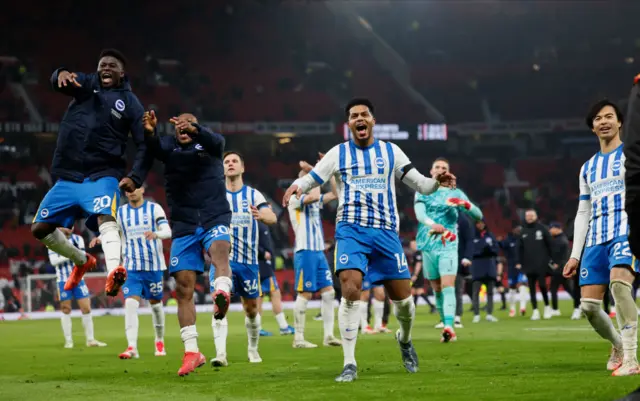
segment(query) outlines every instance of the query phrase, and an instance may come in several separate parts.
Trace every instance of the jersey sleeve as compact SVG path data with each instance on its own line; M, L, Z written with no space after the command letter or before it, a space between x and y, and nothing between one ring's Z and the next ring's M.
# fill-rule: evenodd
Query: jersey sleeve
M591 198L590 188L585 178L586 173L584 171L585 167L582 168L580 172L579 181L579 200L581 201L585 200L590 202Z
M161 205L157 204L155 204L155 220L156 224L158 227L163 224L168 224L168 220L167 219L166 214Z
M267 207L270 205L269 204L264 196L261 192L254 189L253 188L254 194L254 206L259 209L263 207Z
M405 174L410 170L411 166L411 162L406 154L395 144L391 142L391 146L393 150L394 156L394 172L397 179L402 179Z
M589 227L591 208L591 198L590 189L585 179L586 169L586 163L580 171L579 182L579 191L580 189L578 210L574 222L574 236L573 245L570 257L577 260L580 260L585 243Z

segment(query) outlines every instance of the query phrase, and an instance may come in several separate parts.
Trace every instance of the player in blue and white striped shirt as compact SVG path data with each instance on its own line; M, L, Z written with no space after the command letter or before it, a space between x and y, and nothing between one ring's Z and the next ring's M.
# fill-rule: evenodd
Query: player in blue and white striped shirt
M244 166L244 160L238 152L225 152L223 161L228 201L232 212L230 231L231 243L230 264L232 272L233 291L240 294L245 312L245 325L248 337L248 358L251 363L258 363L262 361L258 352L258 343L261 326L261 318L258 312L258 300L261 295L261 284L258 261L259 233L258 220L269 225L276 224L277 218L263 195L258 191L244 184L243 180ZM216 357L211 360L212 366L226 366L226 339L228 331L228 323L226 318L219 320L213 319L212 323L216 353ZM211 267L210 272L211 293L214 292L214 276L215 268Z
M600 151L585 163L580 170L579 183L580 190L578 211L575 220L573 251L564 269L565 278L576 274L581 255L582 261L579 271L581 291L581 309L598 334L612 343L613 347L607 367L616 376L640 375L640 366L637 359L637 329L638 315L632 292L637 264L630 250L628 238L629 227L627 215L624 209L625 201L625 159L620 132L624 117L615 104L605 100L595 104L586 118L587 124L599 139ZM621 337L617 332L608 316L600 307L608 285L616 302L616 309Z
M406 155L394 144L375 139L372 132L375 122L373 105L368 99L354 99L344 108L353 139L333 147L318 163L309 174L296 180L286 192L283 201L284 206L288 205L291 197L295 192L299 198L314 187L321 185L334 176L337 182L339 203L337 216L335 265L340 277L343 297L339 312L339 324L342 337L344 356L344 370L335 381L350 382L357 378L355 347L359 322L359 304L363 277L366 272L373 285L383 283L395 305L395 313L401 327L396 334L405 368L413 374L418 371L418 358L411 341L411 330L415 312L415 305L411 296L410 275L403 249L398 236L399 220L395 196L395 180L399 179L413 189L425 195L435 192L441 182L445 185L455 185L455 177L449 173L438 174L434 179L423 176L414 168Z
M171 238L171 229L168 223L166 215L160 204L144 200L144 188L139 188L134 191L126 194L129 202L117 209L117 220L122 236L122 246L123 265L127 271L127 277L123 289L125 300L125 331L128 343L127 349L119 355L120 359L138 358L137 342L139 325L138 310L142 298L148 300L152 311L152 320L156 334L155 339L155 356L165 356L164 335L165 317L162 303L163 293L163 276L166 266L163 250L162 240Z
M73 348L71 312L72 308L72 300L76 299L81 310L82 314L82 320L85 332L86 344L89 347L103 347L107 345L99 341L95 340L90 301L90 292L84 280L80 281L79 285L70 290L64 290L64 286L74 267L74 263L67 258L49 249L48 254L50 263L55 267L56 273L56 279L60 304L60 308L62 312L61 323L65 340L64 348ZM65 236L71 245L83 252L85 251L85 244L82 237L73 233L72 229L60 227L59 229Z
M314 348L318 346L304 339L307 303L315 292L320 292L322 301L321 312L323 321L324 335L323 345L328 346L338 346L342 343L334 337L334 311L335 291L333 287L332 275L324 251L324 239L322 223L320 214L324 204L337 199L337 192L335 180L331 179L332 192L321 194L320 188L316 188L299 198L295 196L291 198L288 208L289 216L295 235L295 248L294 261L295 279L297 296L294 308L294 320L295 330L293 348ZM312 169L307 163L301 161L301 168L305 165ZM304 169L299 173L299 177L306 175Z

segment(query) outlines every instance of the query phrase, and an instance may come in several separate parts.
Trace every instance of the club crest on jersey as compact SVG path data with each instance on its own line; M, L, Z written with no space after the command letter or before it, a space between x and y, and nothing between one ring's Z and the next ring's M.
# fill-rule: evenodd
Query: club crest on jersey
M201 146L203 145L197 144L195 145L195 149L201 151L205 149Z
M145 225L149 223L149 216L146 214L144 214L143 217L143 222Z
M243 209L247 209L249 208L249 204L247 200L243 200L241 204Z
M116 110L120 111L118 112L123 112L125 109L125 104L121 99L117 99L119 100L116 100L115 105Z
M382 169L386 167L386 162L384 158L380 157L376 157L376 158L374 161L375 166L380 169Z
M619 160L617 160L613 162L610 168L611 168L611 171L616 172L618 172L622 167L622 162Z

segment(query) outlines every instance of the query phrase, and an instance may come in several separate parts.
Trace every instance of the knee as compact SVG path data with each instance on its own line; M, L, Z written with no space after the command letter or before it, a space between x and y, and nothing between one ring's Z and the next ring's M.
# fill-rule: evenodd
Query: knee
M61 309L62 313L66 314L70 314L71 312L71 307L72 306L64 304L66 305L61 305Z
M602 301L600 300L588 298L581 298L580 308L583 313L587 318L589 320L595 316L595 315L601 311Z
M113 216L109 215L98 215L97 218L98 224L101 225L108 222L116 222L116 220Z
M56 229L52 226L46 223L35 223L31 225L31 232L34 237L39 240L41 240L51 233Z
M177 281L176 284L176 294L179 300L184 300L189 301L193 298L193 294L194 288L189 285L189 283L182 281Z
M252 319L258 314L258 308L257 299L253 300L248 300L244 302L244 308L246 316Z
M216 268L221 267L229 265L228 264L230 249L230 243L226 241L214 241L210 247L208 253L210 257L213 264Z
M342 290L342 296L346 299L353 301L359 300L361 292L361 283L351 281L341 282L342 286L341 288Z

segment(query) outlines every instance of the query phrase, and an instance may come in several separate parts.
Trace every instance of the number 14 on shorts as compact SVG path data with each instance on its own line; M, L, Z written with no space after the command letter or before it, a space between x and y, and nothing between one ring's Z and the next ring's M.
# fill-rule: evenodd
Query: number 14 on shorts
M401 273L405 272L408 269L408 265L407 261L406 256L404 253L400 254L399 253L395 253L394 255L397 261L398 272Z

